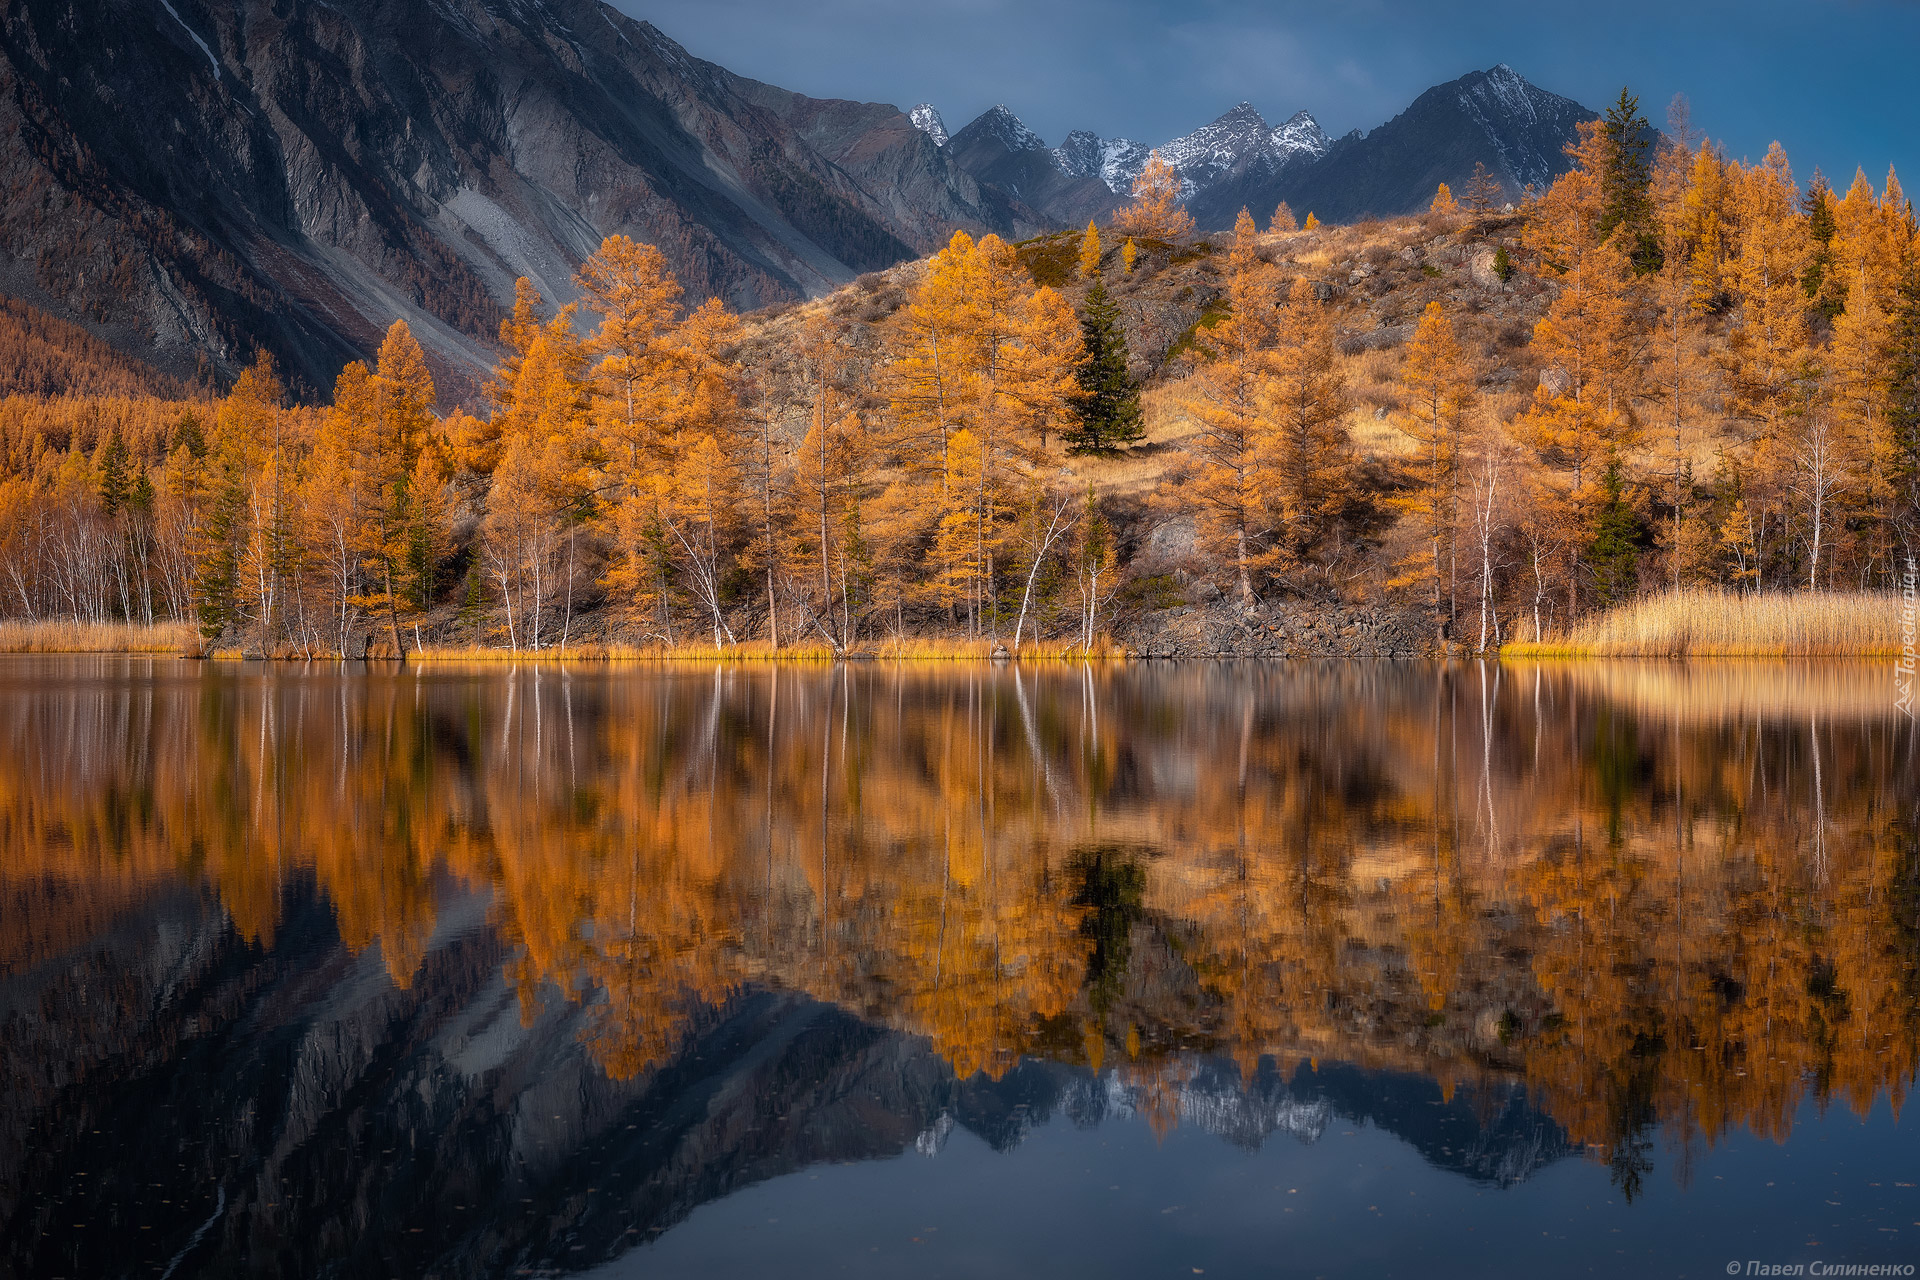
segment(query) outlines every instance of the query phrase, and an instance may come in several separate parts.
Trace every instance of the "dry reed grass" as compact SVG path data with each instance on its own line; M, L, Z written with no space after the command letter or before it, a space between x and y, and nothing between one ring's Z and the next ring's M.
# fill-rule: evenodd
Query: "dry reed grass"
M629 645L595 644L533 650L480 646L429 646L406 653L406 661L433 665L549 663L790 663L831 662L837 659L893 661L985 661L991 659L997 642L990 639L897 638L861 644L840 655L824 643L785 645L776 650L761 640L724 647L703 643ZM249 660L257 655L236 646L205 651L191 624L143 626L48 621L0 623L0 653L174 653L225 661ZM1124 650L1109 638L1101 636L1089 650L1067 640L1048 640L1024 645L1017 656L1023 661L1102 660L1124 657ZM276 653L275 658L299 660L306 654ZM339 661L338 654L325 654L319 660Z
M407 652L406 661L439 664L595 663L606 662L671 662L732 663L775 661L790 662L832 661L833 651L825 645L787 645L776 652L763 642L754 641L726 647L702 643L690 643L673 646L657 643L642 645L596 644L549 647L536 650L481 646L431 646Z
M1868 593L1740 594L1682 589L1648 597L1578 624L1570 634L1538 643L1512 643L1501 650L1505 657L1723 657L1768 658L1894 656L1902 647L1901 600L1893 595Z
M1071 471L1071 483L1077 487L1090 484L1100 497L1132 496L1141 498L1151 493L1169 471L1186 463L1185 442L1195 434L1196 425L1188 409L1186 378L1146 387L1141 395L1145 433L1138 447L1112 455L1060 453L1060 464Z
M1147 448L1130 450L1116 455L1081 455L1067 458L1062 466L1072 473L1065 481L1069 487L1082 490L1089 484L1100 498L1149 495L1168 472L1186 461L1186 454L1177 448L1151 445Z
M139 624L119 623L90 623L68 620L17 621L0 622L0 652L17 653L198 653L199 640L192 625L184 623Z
M993 657L997 642L990 639L952 640L903 638L883 641L867 653L856 655L883 661L921 661L986 660ZM1020 661L1070 661L1109 660L1124 657L1124 650L1109 638L1097 637L1090 649L1065 639L1032 641L1021 646L1016 655Z
M1409 458L1416 451L1416 443L1411 436L1397 427L1391 417L1377 418L1371 408L1360 406L1351 411L1347 419L1348 435L1355 453L1364 458Z
M479 647L431 647L408 653L408 661L437 664L592 663L602 662L735 664L756 663L819 663L837 660L902 662L991 660L997 642L987 639L898 638L855 646L839 656L825 644L787 645L775 650L760 640L724 647L701 644L629 646L601 645L534 650ZM1066 661L1109 660L1124 656L1124 650L1110 639L1101 636L1089 650L1065 639L1025 644L1017 654L1021 661Z
M1790 720L1829 722L1869 720L1896 714L1886 664L1877 661L1843 660L1820 662L1700 659L1683 661L1533 662L1507 664L1507 677L1525 684L1539 672L1551 671L1585 696L1630 709L1638 716L1651 720L1695 724Z

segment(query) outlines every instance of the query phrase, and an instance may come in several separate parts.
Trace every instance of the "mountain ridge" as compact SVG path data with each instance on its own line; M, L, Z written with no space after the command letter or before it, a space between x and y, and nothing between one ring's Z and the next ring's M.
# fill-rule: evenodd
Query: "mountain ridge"
M1046 153L1064 179L1098 178L1113 197L1094 216L1120 206L1154 151L1180 174L1186 203L1202 232L1228 229L1242 206L1263 217L1284 200L1302 214L1315 210L1326 222L1402 215L1423 208L1441 182L1462 189L1477 163L1485 163L1511 199L1518 199L1528 185L1542 188L1569 167L1563 148L1576 138L1576 125L1597 115L1576 102L1533 85L1506 63L1429 88L1398 116L1371 130L1354 130L1334 140L1307 109L1298 110L1276 127L1245 99L1208 124L1155 146L1079 128ZM1042 153L1043 142L1003 103L990 109L953 135L968 141L955 155L961 166L985 182L1024 180L1023 199L1038 213L1075 225L1098 199L1043 174L1027 156ZM915 110L938 112L929 103Z
M957 229L1016 240L1106 217L1125 200L1149 147L1080 130L1052 148L1002 105L950 134L937 109L811 97L737 75L596 0L493 6L482 0L165 0L22 0L0 15L0 131L15 140L0 165L0 290L178 379L221 382L266 348L303 398L321 394L347 360L369 358L392 319L406 318L455 400L476 393L517 277L530 277L550 304L573 300L572 271L608 234L659 246L691 302L716 296L739 310L824 294L862 274L934 251ZM1519 183L1551 169L1570 114L1509 70L1470 93L1443 94L1420 127L1331 141L1305 111L1274 128L1248 103L1169 143L1203 230L1220 229L1245 202L1263 216L1282 197L1327 219L1405 211L1419 186L1482 157ZM1436 149L1444 164L1419 163L1419 148Z

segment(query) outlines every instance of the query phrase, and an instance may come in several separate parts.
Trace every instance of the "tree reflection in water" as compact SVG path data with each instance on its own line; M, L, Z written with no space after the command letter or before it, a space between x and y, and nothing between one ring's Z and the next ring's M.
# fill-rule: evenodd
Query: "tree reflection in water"
M1893 711L1878 671L1855 667L1368 665L1008 668L915 666L291 670L106 660L37 660L0 672L0 981L37 994L6 1009L12 1137L23 1140L66 1090L117 1063L155 987L128 980L93 986L85 1029L67 1026L60 966L182 886L210 895L255 956L275 949L301 896L319 893L349 954L375 956L397 992L477 967L505 973L523 1027L560 1015L613 1083L684 1069L690 1046L775 993L825 1003L868 1025L923 1038L956 1079L1003 1080L1024 1061L1102 1072L1160 1132L1196 1106L1208 1060L1232 1059L1245 1090L1327 1060L1424 1077L1482 1100L1490 1124L1517 1087L1633 1196L1662 1135L1680 1159L1740 1128L1783 1141L1803 1101L1902 1104L1920 1052L1920 870L1913 724ZM487 928L433 961L451 904L483 903Z

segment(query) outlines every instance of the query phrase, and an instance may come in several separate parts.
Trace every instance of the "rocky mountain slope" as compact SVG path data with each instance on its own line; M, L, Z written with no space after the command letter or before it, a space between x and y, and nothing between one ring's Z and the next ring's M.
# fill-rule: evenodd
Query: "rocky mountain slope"
M1104 217L1122 202L1095 172L1063 166L1055 151L1003 106L994 107L953 135L943 149L959 169L1032 209L1051 226L1080 226L1090 219Z
M310 387L326 387L345 359L364 354L395 316L405 316L448 370L483 366L514 277L528 275L551 297L568 297L573 266L607 234L621 232L660 246L692 296L718 296L741 308L822 291L867 270L929 251L956 225L1021 237L1039 224L962 170L896 107L810 99L732 75L596 0L355 0L213 5L194 0L26 0L0 15L0 130L10 141L0 162L0 288L182 374L204 363L230 373L262 342Z
M305 395L323 393L345 360L368 355L392 319L404 316L428 348L444 387L458 399L491 361L498 320L519 275L564 301L577 262L613 232L660 246L691 298L720 297L739 309L824 294L866 272L929 253L959 228L1020 239L1103 216L1122 203L1150 148L1080 130L1052 148L1001 106L949 136L937 110L811 98L734 75L597 0L21 0L0 14L0 290L179 377L227 379L264 345ZM1282 197L1329 220L1407 210L1484 159L1513 189L1556 173L1581 108L1499 68L1430 91L1391 124L1333 142L1304 111L1274 128L1247 102L1160 150L1179 167L1203 230L1226 226L1243 202L1264 214Z

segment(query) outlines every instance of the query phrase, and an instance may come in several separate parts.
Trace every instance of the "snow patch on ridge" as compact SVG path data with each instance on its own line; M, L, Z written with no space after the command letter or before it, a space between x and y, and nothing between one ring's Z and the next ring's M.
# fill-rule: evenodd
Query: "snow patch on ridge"
M1571 133L1575 124L1589 114L1578 103L1535 86L1503 62L1488 71L1463 78L1456 98L1461 109L1482 131L1497 154L1500 166L1520 185L1532 184L1543 187L1550 184L1556 172L1552 156L1540 154L1523 131L1549 129Z
M1299 159L1315 160L1327 153L1332 143L1314 118L1301 110L1277 128L1271 127L1251 104L1244 101L1207 126L1159 146L1159 155L1181 175L1184 199L1239 171L1257 167L1273 172ZM1153 149L1127 138L1102 139L1088 130L1075 130L1052 154L1056 167L1072 177L1097 176L1115 194L1129 195L1134 181L1144 169Z
M1490 96L1504 113L1514 118L1523 118L1530 122L1537 122L1540 117L1541 93L1508 65L1502 62L1486 73L1480 84L1466 90L1464 96Z
M1300 154L1316 158L1324 155L1331 146L1331 141L1316 120L1303 109L1273 130L1269 140L1269 148L1287 159Z
M968 127L968 131L984 131L997 138L1009 151L1016 152L1049 150L1043 140L1029 128L1002 103L992 108Z
M1088 130L1076 130L1068 135L1061 147L1052 150L1055 166L1071 177L1095 177L1117 194L1129 194L1133 180L1144 167L1151 150L1143 144L1127 138L1102 139Z
M204 54L209 62L216 82L221 79L222 71L218 60L208 44L181 16L170 0L161 0L162 5L174 20L188 35Z
M942 117L937 108L927 103L921 103L912 108L909 114L909 119L914 128L928 135L937 147L945 147L950 139Z
M1271 1080L1248 1086L1235 1071L1223 1070L1218 1063L1189 1064L1152 1083L1126 1081L1113 1069L1075 1084L1063 1101L1064 1109L1080 1125L1135 1118L1150 1108L1171 1102L1180 1124L1206 1132L1248 1150L1256 1149L1277 1132L1309 1146L1321 1139L1335 1115L1329 1099L1298 1097L1284 1084Z
M1271 141L1272 129L1250 102L1243 101L1213 122L1187 135L1171 140L1159 149L1161 157L1182 175L1184 196L1190 197L1203 185L1207 185L1235 169L1241 161L1258 153Z

